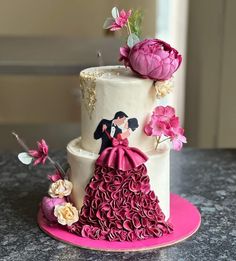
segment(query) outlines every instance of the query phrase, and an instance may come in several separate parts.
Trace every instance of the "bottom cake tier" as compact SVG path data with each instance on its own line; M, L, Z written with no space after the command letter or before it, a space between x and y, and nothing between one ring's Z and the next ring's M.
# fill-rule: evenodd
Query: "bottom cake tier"
M95 163L99 155L82 149L81 144L81 137L73 140L68 144L67 149L67 155L70 166L68 173L69 179L73 185L73 189L70 198L79 211L83 205L84 198L85 194L85 188L93 176L94 173ZM167 220L170 215L170 187L169 180L170 174L169 169L170 161L169 154L170 156L170 151L168 143L164 143L159 146L158 150L154 150L149 152L144 152L148 157L148 161L146 162L147 172L150 179L150 183L151 187L155 194L158 198L160 206Z

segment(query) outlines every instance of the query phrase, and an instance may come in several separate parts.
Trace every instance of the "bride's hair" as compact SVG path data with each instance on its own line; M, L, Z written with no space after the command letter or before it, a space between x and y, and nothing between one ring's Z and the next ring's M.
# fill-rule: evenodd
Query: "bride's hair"
M135 118L129 118L128 121L128 128L129 128L133 131L139 127L138 120Z

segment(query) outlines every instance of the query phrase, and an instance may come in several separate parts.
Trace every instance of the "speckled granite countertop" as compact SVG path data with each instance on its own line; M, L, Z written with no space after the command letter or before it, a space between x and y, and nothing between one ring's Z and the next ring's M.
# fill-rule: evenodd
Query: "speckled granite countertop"
M176 245L162 249L142 252L112 253L87 250L74 247L57 241L44 234L37 226L36 218L38 205L42 197L47 194L49 182L46 178L47 172L51 170L50 166L29 169L18 162L16 154L0 153L0 202L1 206L0 217L0 260L79 260L143 260L154 261L158 260L169 261L176 260L180 261L191 260L236 260L236 150L207 150L185 149L181 153L172 152L171 163L171 191L178 194L194 203L200 209L202 216L202 224L198 232L190 238ZM65 152L56 152L53 156L61 162L65 161Z

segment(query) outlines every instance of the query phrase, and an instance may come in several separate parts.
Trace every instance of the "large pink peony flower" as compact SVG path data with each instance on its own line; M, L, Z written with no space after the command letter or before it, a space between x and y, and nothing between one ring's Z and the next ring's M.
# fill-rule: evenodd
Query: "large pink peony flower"
M141 76L145 78L149 78L155 80L167 80L171 78L174 72L178 69L180 65L182 60L182 56L178 52L178 51L165 42L157 39L146 39L135 44L131 49L128 46L120 48L120 61L124 61L124 64L129 67L135 72Z

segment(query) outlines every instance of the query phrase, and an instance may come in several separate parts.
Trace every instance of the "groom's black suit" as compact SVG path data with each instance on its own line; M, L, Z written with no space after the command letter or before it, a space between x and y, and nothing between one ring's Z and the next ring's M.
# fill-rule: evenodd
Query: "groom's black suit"
M103 132L103 125L106 125L107 127L106 129L109 134L111 133L112 124L115 128L115 132L113 136L114 137L118 137L116 136L120 133L122 133L122 131L117 125L113 125L112 122L112 120L108 120L104 119L102 120L101 120L96 129L94 133L94 138L96 139L100 139L101 137L102 141L101 147L99 153L100 155L102 151L108 147L110 147L112 146L112 142L108 136L104 130Z

